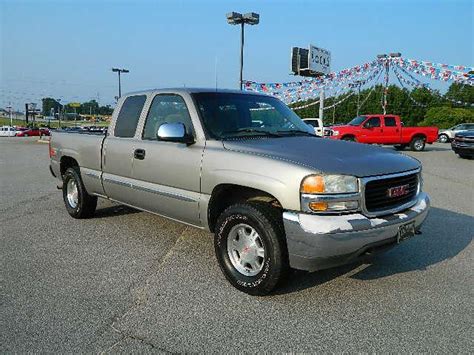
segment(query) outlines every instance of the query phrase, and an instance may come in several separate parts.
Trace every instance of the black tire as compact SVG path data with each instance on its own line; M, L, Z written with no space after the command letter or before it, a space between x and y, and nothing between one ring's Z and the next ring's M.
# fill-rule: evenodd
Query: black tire
M356 140L354 136L345 136L344 138L343 136L341 140L346 141L356 142Z
M421 136L417 136L413 137L410 143L410 146L411 150L416 151L423 151L425 147L425 138Z
M474 156L465 154L459 154L459 157L463 159L473 159L474 157Z
M63 199L67 210L70 215L74 218L80 219L92 217L96 209L97 203L97 197L89 195L86 190L83 184L82 180L80 176L80 172L78 167L72 167L68 168L63 176L63 185L62 189L63 193ZM68 198L68 185L70 181L74 182L77 188L77 203L75 206L71 204Z
M440 134L438 138L438 141L441 143L448 143L450 141L449 137L445 134Z
M394 148L398 151L402 151L408 146L404 144L400 145L394 145Z
M219 217L216 224L214 243L216 256L220 267L228 281L236 288L241 291L251 295L264 295L269 293L285 280L289 270L289 263L281 212L267 204L242 203L233 205L227 208ZM256 275L252 276L245 275L234 266L232 262L227 249L229 233L236 227L242 224L247 225L254 229L258 234L265 252L261 262L262 268Z

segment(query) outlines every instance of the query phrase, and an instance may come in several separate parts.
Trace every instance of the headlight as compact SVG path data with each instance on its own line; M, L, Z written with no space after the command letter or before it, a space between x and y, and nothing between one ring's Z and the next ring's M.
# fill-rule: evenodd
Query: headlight
M356 177L344 175L312 175L307 177L302 181L300 190L301 194L301 202L302 210L306 212L346 212L358 210L360 197L359 191L358 180Z
M303 180L301 184L301 192L307 194L328 194L349 193L358 192L358 180L355 176L341 175L310 175Z
M339 135L339 131L335 130L333 130L332 133L332 135L337 136Z

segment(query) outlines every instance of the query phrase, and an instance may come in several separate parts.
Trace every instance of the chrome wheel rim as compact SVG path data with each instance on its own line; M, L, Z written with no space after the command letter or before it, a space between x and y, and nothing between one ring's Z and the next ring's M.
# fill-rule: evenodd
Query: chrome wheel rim
M265 249L261 238L256 230L248 224L238 224L231 229L227 238L227 250L229 258L234 268L243 275L248 276L256 276L263 268L265 257Z
M75 180L71 179L70 179L67 184L66 188L67 198L69 204L72 208L76 208L78 204L78 189Z
M423 140L417 140L414 145L417 150L421 150L423 148L423 144L424 144Z
M442 143L445 143L447 141L447 137L446 135L442 135L439 137L439 141Z

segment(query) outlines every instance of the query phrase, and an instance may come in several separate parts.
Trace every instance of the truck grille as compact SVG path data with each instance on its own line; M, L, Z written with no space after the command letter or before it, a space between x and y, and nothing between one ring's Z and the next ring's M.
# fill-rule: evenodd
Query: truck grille
M404 205L412 201L417 194L418 190L419 177L418 173L413 173L411 174L388 178L375 179L368 181L365 185L365 206L367 211L371 213L379 213L387 210L391 210Z

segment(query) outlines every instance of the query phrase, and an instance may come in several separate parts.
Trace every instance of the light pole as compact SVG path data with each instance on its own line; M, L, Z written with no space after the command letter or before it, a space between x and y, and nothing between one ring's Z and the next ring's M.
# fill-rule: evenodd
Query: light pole
M118 74L119 92L118 98L122 97L121 96L121 73L129 73L129 70L125 69L113 68L112 69L113 72L117 72Z
M253 25L257 25L259 22L259 14L251 12L252 13L247 13L243 15L239 13L235 12L231 12L226 14L227 22L232 25L241 25L241 37L240 60L240 90L244 89L243 88L243 69L244 39L244 24Z

